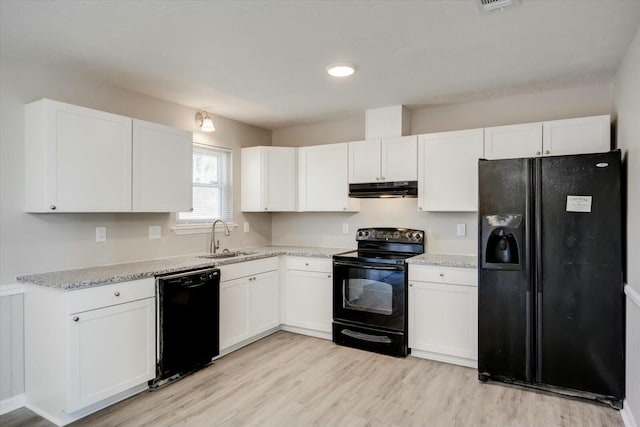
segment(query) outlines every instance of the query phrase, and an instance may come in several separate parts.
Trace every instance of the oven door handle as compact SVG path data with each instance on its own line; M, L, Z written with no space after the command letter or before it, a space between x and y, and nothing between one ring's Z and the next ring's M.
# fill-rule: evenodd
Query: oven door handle
M363 269L372 270L398 271L402 271L405 269L404 266L390 266L381 264L379 265L366 265L362 264L350 263L339 261L333 261L334 265L341 266Z

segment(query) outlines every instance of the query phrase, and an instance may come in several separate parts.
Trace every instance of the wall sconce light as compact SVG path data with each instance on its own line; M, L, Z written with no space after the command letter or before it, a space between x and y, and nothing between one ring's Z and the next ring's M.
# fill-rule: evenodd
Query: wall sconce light
M197 112L195 116L195 120L196 124L202 131L206 132L210 132L215 131L214 125L211 119L206 111L201 112Z

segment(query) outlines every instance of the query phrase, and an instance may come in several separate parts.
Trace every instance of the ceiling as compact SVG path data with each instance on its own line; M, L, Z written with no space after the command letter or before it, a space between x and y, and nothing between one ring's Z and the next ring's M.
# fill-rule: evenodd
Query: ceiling
M145 1L46 1L0 0L0 54L56 66L106 81L112 85L270 129L275 129L363 113L367 109L402 104L411 108L522 93L612 79L627 48L640 26L640 0L522 0L517 6L490 13L481 13L476 0L370 1ZM325 74L327 64L346 61L357 64L358 72L348 80L338 80Z

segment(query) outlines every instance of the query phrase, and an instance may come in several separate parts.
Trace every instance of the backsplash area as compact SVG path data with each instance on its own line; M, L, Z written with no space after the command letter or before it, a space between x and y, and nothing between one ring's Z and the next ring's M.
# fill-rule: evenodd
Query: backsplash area
M427 238L426 251L434 253L475 254L477 250L477 216L475 212L460 213L446 212L430 213L417 211L417 198L397 199L362 199L360 212L352 213L272 213L272 244L277 245L310 245L326 247L355 247L355 233L358 228L369 227L403 227L424 230ZM457 224L466 224L466 236L457 236ZM348 233L343 233L343 224L348 224Z

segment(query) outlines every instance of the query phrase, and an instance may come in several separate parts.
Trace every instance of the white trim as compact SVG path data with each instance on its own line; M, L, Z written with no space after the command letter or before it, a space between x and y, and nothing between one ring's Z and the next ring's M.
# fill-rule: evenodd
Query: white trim
M630 410L626 401L625 399L623 406L623 409L619 411L625 426L626 427L638 427L634 418L633 414Z
M456 356L443 354L429 351L414 349L412 347L410 356L418 358L426 359L441 362L477 369L478 365L477 360Z
M639 308L640 308L640 293L638 293L635 289L628 285L625 285L624 290L624 291L628 298L629 299Z
M208 224L204 223L190 224L186 223L184 224L177 224L170 229L177 235L200 234L211 233L211 223ZM238 227L238 223L226 222L231 232ZM220 224L216 224L216 232L220 232L224 231L224 226Z
M15 283L16 284L0 285L0 297L11 296L11 295L22 294L25 292L25 288L23 284Z
M0 401L0 415L3 415L14 410L21 408L25 406L25 394L23 393Z
M282 324L281 326L281 330L298 334L303 335L319 338L327 340L332 340L332 332L321 331L305 328L293 326Z

